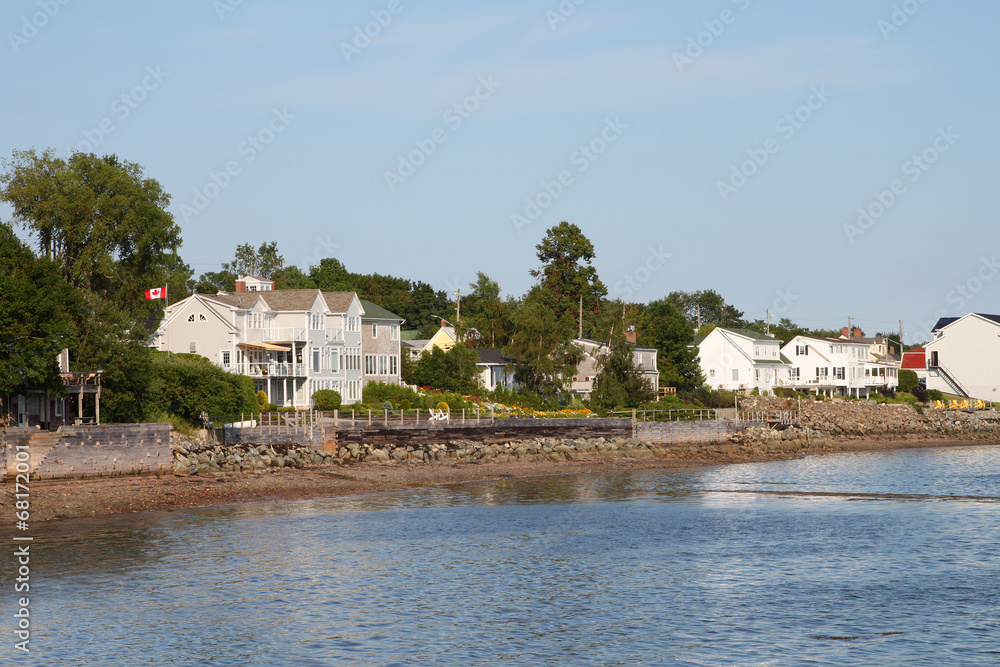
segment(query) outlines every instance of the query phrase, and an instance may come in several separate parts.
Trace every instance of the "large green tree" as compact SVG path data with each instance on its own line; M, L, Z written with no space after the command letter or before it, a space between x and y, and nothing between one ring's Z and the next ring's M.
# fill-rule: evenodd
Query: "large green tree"
M642 377L634 362L634 348L626 339L623 332L612 336L609 345L609 351L598 359L601 366L599 373L595 379L591 399L598 406L606 408L634 408L656 398L656 392Z
M536 286L530 291L516 312L513 320L514 332L506 353L516 359L515 378L520 386L531 392L552 399L565 392L582 357L582 350L572 343L574 323L569 313L559 315L547 304L540 287Z
M237 277L250 276L271 279L284 267L284 257L278 253L277 241L268 243L262 243L257 249L247 242L237 246L234 259L230 262L222 264L222 270Z
M659 385L687 389L698 388L703 382L697 357L697 350L693 345L694 330L690 321L676 308L669 298L648 303L636 327L638 343L657 348L657 363L660 374Z
M167 210L170 199L156 180L144 177L142 168L137 164L120 160L117 156L75 152L66 159L57 158L51 149L40 154L33 150L16 151L3 163L7 170L0 175L0 199L13 207L13 221L27 230L35 241L42 256L55 262L66 282L122 307L134 316L149 315L155 311L155 304L147 304L142 296L146 289L163 284L174 267L168 257L181 245L180 230Z
M479 332L481 346L492 348L501 348L509 344L512 328L512 304L501 297L499 284L484 273L478 272L476 282L470 284L471 293L462 299L461 308L462 320Z
M79 293L65 283L58 267L53 261L37 257L16 235L8 224L0 222L0 395L21 392L32 389L54 392L63 391L56 357L62 348L70 348L72 354L76 351L76 321L82 304Z
M745 327L744 313L725 301L722 296L712 290L702 290L694 292L685 292L679 291L671 292L665 299L674 305L697 329L699 320L703 327Z
M541 295L549 307L553 309L558 319L568 315L573 321L578 321L581 304L584 311L584 334L589 336L594 319L599 312L602 300L607 294L607 288L599 279L596 269L591 263L595 256L594 246L577 225L564 221L547 230L544 238L536 247L538 259L543 263L540 268L531 270L530 274L538 280Z

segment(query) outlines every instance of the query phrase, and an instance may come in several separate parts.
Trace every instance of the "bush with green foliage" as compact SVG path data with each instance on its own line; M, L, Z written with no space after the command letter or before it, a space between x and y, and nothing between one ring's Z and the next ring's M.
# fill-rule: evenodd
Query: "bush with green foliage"
M340 408L342 402L342 398L338 391L327 389L322 389L315 392L312 396L314 404L313 406L315 410L324 411L334 411Z
M419 400L419 394L407 386L384 383L372 382L365 385L362 390L362 403L380 403L386 401L390 401L394 404L399 404L405 400L412 402Z
M944 394L940 390L932 389L926 390L927 401L935 401L944 400Z
M917 374L914 371L906 369L899 370L898 379L898 390L909 393L913 393L914 387L918 386L919 382Z
M178 354L154 351L151 364L152 374L150 386L156 410L181 417L195 423L200 423L203 411L216 421L226 416L259 414L260 408L254 389L253 381L248 377L232 374L220 368L204 357L194 354Z

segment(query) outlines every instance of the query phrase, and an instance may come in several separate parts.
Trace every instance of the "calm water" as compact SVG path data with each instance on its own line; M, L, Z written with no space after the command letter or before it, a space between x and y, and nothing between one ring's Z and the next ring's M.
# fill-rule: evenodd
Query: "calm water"
M1000 446L837 455L795 461L686 470L612 473L461 485L446 489L313 501L260 504L63 522L36 533L32 605L34 635L31 665L1000 665Z

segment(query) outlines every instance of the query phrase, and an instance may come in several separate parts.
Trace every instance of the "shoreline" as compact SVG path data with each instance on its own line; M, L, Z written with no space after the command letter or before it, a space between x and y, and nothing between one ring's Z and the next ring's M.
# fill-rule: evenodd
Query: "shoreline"
M894 440L862 439L827 440L799 451L736 448L729 444L667 447L667 456L652 458L612 458L554 461L487 462L381 463L324 464L298 469L268 469L257 472L219 473L201 476L132 476L36 481L31 484L31 522L41 522L152 511L163 511L243 503L309 499L432 488L461 483L546 476L634 470L669 469L797 459L806 456L867 451L996 445L1000 443L979 440L936 438L919 438ZM0 505L12 515L14 508L14 480L7 483Z

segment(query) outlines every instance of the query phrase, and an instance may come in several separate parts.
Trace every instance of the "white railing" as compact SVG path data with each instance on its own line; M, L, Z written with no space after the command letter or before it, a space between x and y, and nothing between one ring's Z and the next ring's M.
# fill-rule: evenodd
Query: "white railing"
M277 328L273 329L264 330L263 337L264 342L277 342L290 341L301 342L307 340L306 332L306 328Z
M254 378L274 377L281 378L306 376L307 366L302 364L275 362L268 362L264 363L234 363L223 366L229 372Z
M326 329L326 342L338 342L344 340L344 333L343 329Z

